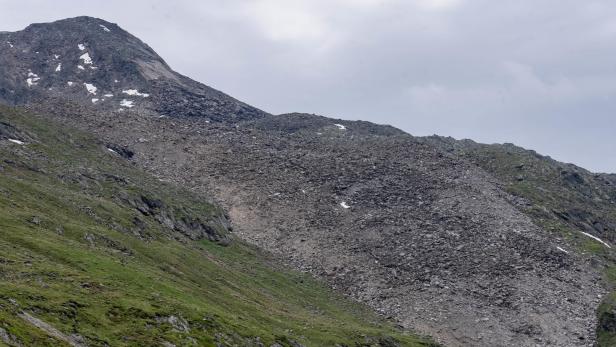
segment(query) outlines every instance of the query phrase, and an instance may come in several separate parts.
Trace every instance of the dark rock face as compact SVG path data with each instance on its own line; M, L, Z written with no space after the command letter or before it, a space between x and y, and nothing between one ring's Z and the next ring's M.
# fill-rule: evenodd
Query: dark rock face
M604 291L599 284L599 273L562 238L536 225L519 207L530 203L503 190L503 183L450 148L418 139L390 126L336 120L307 114L269 115L171 71L147 46L109 23L89 18L80 18L29 28L19 33L5 33L0 43L8 40L18 51L0 54L0 60L7 63L0 74L1 98L12 103L27 103L30 109L98 134L105 143L116 144L113 150L127 149L134 154L129 159L160 177L198 191L212 193L227 208L237 235L276 254L295 267L315 274L346 294L399 321L405 327L426 333L451 346L592 346L596 324L595 310ZM153 196L131 200L137 210L190 237L212 235L197 218L183 218L179 211L170 211ZM66 76L49 78L53 65L39 55L44 51L48 58L56 48L69 59L61 62L72 69ZM97 69L76 69L82 41ZM85 84L95 81L98 95L109 92L115 96L92 103ZM24 35L46 37L48 31L57 40L31 47ZM116 95L133 102L135 107L119 106ZM103 42L111 32L119 37L107 48ZM74 78L81 90L63 86ZM573 185L585 185L579 179L562 177ZM520 176L527 166L519 166L510 170ZM28 76L28 68L39 77Z
M24 142L29 141L31 138L27 134L20 130L10 124L4 122L0 122L0 139L12 139Z
M121 199L139 211L146 217L151 217L167 229L180 234L192 240L197 240L206 239L226 245L231 241L226 233L216 229L211 225L220 225L224 227L227 225L226 218L221 216L221 220L213 221L203 220L200 216L196 216L185 211L181 211L167 205L159 199L143 195L137 198L122 197ZM133 222L137 228L141 230L143 223L141 220L137 219Z

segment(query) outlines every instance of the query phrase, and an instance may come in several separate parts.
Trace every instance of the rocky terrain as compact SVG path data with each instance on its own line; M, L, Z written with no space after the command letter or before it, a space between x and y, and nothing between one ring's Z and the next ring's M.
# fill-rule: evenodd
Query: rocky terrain
M305 275L280 265L272 256L230 235L228 219L221 207L205 202L207 197L161 181L135 167L118 148L70 127L59 126L49 119L0 105L0 346L90 346L252 346L256 347L341 346L385 347L390 346L435 346L431 341L403 332L373 313L366 307L352 302Z
M616 260L610 246L614 241L614 231L616 227L616 182L613 174L596 174L571 164L561 163L549 157L543 156L532 150L528 150L509 144L479 144L469 140L457 141L451 138L433 136L421 140L439 147L448 152L464 158L476 164L497 178L500 188L510 193L514 198L513 203L516 207L531 217L536 224L565 238L571 243L578 245L578 249L604 270L604 284L611 290L611 294L605 297L599 311L598 344L608 346L616 344L616 301L614 264Z
M226 209L235 235L274 254L297 269L309 272L348 296L366 304L407 329L427 334L448 346L593 346L597 341L596 331L605 332L597 318L597 311L612 312L599 306L611 285L601 278L611 263L614 223L610 214L614 197L612 176L594 175L553 161L548 164L536 154L523 156L529 163L507 158L508 149L496 151L506 157L498 162L474 145L441 138L416 138L390 126L338 120L307 114L270 115L172 71L148 46L116 26L97 19L83 17L46 24L33 25L20 32L0 34L0 43L8 46L0 52L0 100L88 131L133 163L167 182L179 184L220 204ZM566 234L543 220L557 221L568 227ZM553 179L549 184L526 185L530 182L546 182L544 176ZM86 64L85 51L93 62Z

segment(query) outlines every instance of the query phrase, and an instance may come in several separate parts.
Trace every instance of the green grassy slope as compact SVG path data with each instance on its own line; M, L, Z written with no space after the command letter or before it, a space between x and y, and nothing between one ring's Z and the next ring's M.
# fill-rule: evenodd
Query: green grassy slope
M430 342L399 331L376 317L368 310L337 295L309 277L280 267L258 250L235 240L228 246L223 212L200 197L159 181L134 168L129 162L85 134L51 124L47 120L13 109L0 107L0 256L0 343L28 346L86 345L91 346L230 346L269 346L274 343L294 347L297 343L308 346L427 346ZM24 319L23 312L52 326L66 336L54 337ZM208 231L198 237L189 232L195 229ZM18 139L26 144L10 143L9 138Z
M510 144L500 145L485 145L466 140L460 141L435 136L422 139L439 146L445 150L463 157L476 164L497 178L504 184L503 188L513 195L521 198L517 207L532 218L536 224L555 233L555 237L565 238L582 252L593 258L595 263L604 269L605 284L612 292L604 298L598 312L599 324L597 328L598 346L616 346L616 254L614 250L583 234L583 232L597 236L613 245L616 243L616 181L612 175L595 174L571 164L565 164L536 153Z

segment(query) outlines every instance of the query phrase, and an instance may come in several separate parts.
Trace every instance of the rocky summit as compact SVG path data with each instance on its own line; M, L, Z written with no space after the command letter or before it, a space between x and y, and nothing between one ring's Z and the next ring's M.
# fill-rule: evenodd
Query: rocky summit
M230 236L265 251L294 270L309 273L334 290L368 307L406 331L426 335L446 346L613 346L616 329L612 241L616 241L616 180L610 175L598 175L511 145L483 145L439 137L417 138L393 127L366 122L341 120L303 113L271 115L173 71L150 47L114 24L96 18L80 17L44 24L34 24L19 32L0 32L0 100L62 126L69 126L96 138L121 161L168 184L180 187L224 209ZM214 242L229 241L206 225L196 229L188 225L182 234L196 240L205 235ZM19 137L11 123L0 129L0 142ZM158 210L158 206L139 199L141 205Z

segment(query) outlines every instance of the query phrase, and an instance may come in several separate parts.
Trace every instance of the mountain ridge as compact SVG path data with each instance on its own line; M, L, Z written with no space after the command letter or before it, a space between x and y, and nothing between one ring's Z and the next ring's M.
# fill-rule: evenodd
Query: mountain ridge
M0 59L19 68L0 70L0 82L6 99L59 122L68 123L134 153L129 161L160 178L213 197L229 212L235 235L271 252L301 271L309 272L349 296L398 321L402 326L430 335L448 345L590 346L594 343L599 322L595 314L610 285L601 284L602 271L613 251L578 232L579 224L569 224L576 237L564 237L543 223L524 206L546 207L527 192L506 190L506 177L473 158L424 138L416 138L392 127L363 122L338 120L306 114L270 115L182 77L179 82L162 75L145 80L130 56L119 56L119 66L97 61L95 72L68 72L78 83L89 83L81 78L97 73L102 81L110 81L127 64L131 73L123 77L116 91L134 90L135 107L118 108L116 99L93 103L86 87L76 92L53 91L64 80L52 78L46 86L47 75L37 74L37 85L27 89L28 70L46 62L26 54L17 64L10 55L0 52ZM80 41L66 43L71 55L77 55ZM21 83L20 92L11 94L4 86ZM590 235L605 236L597 230L583 229ZM107 53L93 50L93 61ZM586 247L579 251L579 244L587 241ZM108 33L100 27L97 36ZM614 234L610 227L600 232Z

